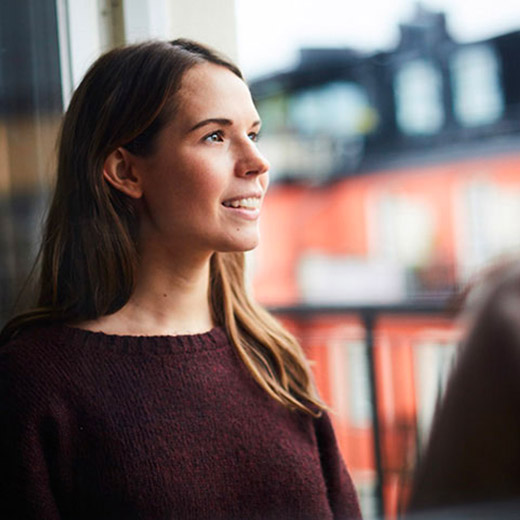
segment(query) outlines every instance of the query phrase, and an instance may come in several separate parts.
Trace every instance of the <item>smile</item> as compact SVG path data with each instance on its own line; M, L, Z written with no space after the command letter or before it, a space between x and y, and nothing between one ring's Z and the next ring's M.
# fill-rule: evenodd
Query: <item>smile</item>
M256 210L260 209L261 199L257 197L251 197L247 198L237 199L230 201L226 201L222 204L227 207L238 208L249 210Z

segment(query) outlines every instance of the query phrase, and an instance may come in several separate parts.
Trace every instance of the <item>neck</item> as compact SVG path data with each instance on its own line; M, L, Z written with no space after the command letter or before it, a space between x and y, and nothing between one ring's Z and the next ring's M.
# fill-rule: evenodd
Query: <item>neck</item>
M173 267L168 266L149 264L140 271L135 290L126 306L131 319L146 322L146 327L164 333L195 333L207 331L213 326L209 301L210 257L196 262L192 261L180 265L177 261Z
M210 265L211 254L200 255L195 259L193 254L188 258L174 257L170 254L165 262L163 255L155 254L148 249L141 259L134 291L128 302L114 314L102 317L92 321L79 324L80 328L114 334L135 335L169 335L202 333L211 329L214 325L211 315L209 299Z

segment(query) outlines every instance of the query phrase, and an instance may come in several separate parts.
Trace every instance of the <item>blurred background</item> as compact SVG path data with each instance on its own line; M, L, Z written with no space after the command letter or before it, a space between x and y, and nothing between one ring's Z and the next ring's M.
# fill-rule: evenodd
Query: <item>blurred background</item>
M0 10L0 320L6 321L38 250L41 226L53 180L55 141L61 117L73 90L90 64L102 52L120 44L154 38L190 37L213 45L238 62L246 74L264 124L260 145L272 164L270 191L263 206L261 246L247 257L251 290L298 336L311 359L321 394L332 407L339 443L358 490L366 518L394 518L406 502L415 456L426 439L437 399L441 394L464 327L447 310L456 295L488 265L519 254L520 238L520 7L519 1L409 0L367 0L355 3L342 0L42 0L2 0Z

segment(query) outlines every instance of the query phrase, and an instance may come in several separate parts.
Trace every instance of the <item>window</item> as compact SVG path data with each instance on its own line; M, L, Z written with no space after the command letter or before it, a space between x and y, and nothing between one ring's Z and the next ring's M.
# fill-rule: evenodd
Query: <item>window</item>
M520 248L520 189L517 184L501 185L495 181L484 176L471 180L464 188L462 192L461 208L463 209L462 218L462 231L459 248L459 259L462 277L468 277L491 262L502 256L518 255Z
M332 82L321 86L295 93L290 99L288 117L288 125L300 134L315 134L319 133L340 136L351 136L370 133L376 125L376 119L374 111L370 106L366 92L360 85L350 82Z
M393 261L399 264L411 267L425 265L429 263L434 247L436 228L435 213L426 199L403 194L382 192L376 205L378 230L375 249L377 254L389 261Z
M261 148L270 159L272 181L279 177L324 179L337 170L350 170L355 168L363 157L364 149L364 136L374 131L378 120L376 112L371 106L364 88L356 83L343 81L335 81L311 88L292 92L284 92L262 99L258 104L258 109L264 124Z
M442 101L442 81L440 73L431 63L425 60L415 60L402 66L396 75L394 87L396 99L397 121L400 128L407 135L432 135L439 131L443 125L445 119Z
M499 76L499 67L496 55L490 46L479 45L461 49L454 54L450 64L453 85L455 114L460 123L465 126L475 126L493 123L502 116L504 108L503 96Z

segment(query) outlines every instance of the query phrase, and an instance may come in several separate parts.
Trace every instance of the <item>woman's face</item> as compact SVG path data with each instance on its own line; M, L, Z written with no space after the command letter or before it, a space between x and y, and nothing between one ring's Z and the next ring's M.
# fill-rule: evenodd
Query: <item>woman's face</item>
M173 119L158 135L153 153L146 157L133 157L142 179L141 236L144 245L150 241L174 251L211 253L215 251L244 251L254 248L258 241L257 223L262 200L268 185L268 163L258 150L256 141L260 126L259 117L246 84L225 67L206 63L194 66L183 77L178 97L179 103Z

